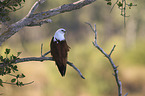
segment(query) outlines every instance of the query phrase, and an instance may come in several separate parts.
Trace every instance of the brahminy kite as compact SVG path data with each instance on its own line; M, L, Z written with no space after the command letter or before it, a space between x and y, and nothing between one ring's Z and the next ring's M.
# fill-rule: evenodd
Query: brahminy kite
M53 59L55 62L58 68L60 73L61 73L62 76L65 76L66 68L67 58L68 52L70 48L67 44L67 43L64 36L66 32L66 30L62 28L61 28L57 30L54 35L52 39L50 44L51 54L53 58Z

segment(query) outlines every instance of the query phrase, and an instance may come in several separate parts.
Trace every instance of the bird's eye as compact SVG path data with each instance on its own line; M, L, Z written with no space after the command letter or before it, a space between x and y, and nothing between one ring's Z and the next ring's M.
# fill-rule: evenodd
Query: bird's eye
M65 30L60 30L63 32L65 32Z

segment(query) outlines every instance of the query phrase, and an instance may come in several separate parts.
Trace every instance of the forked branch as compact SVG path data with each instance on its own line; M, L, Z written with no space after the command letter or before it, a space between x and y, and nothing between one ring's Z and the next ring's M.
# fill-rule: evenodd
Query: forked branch
M26 58L21 58L15 61L15 64L18 63L32 61L38 61L43 62L41 61L46 61L51 60L49 61L54 61L52 57L30 57ZM72 63L68 61L67 60L67 64L74 68L78 73L79 74L81 78L85 79L85 78L77 67ZM49 51L44 54L49 54L51 52ZM43 56L43 55L42 54L42 56Z
M97 34L96 25L93 26L95 26L94 29L90 23L85 23L88 24L91 28L92 30L95 34L95 39L93 43L93 44L101 53L105 55L105 56L109 61L113 69L114 73L113 76L114 74L115 78L118 88L118 96L122 96L122 85L120 80L119 79L117 67L114 63L111 57L112 54L116 46L115 44L112 49L108 55L97 43Z
M43 46L43 44L41 44L41 56L39 57L33 57L23 58L19 58L15 60L11 63L10 64L15 64L24 62L35 61L41 61L39 62L48 61L54 61L52 57L44 57L50 53L50 51L46 52L47 53L42 54ZM81 78L85 79L85 78L77 67L72 63L68 61L67 60L67 64L74 68L78 73L79 74ZM8 65L9 65L8 63L7 65L4 63L0 63L0 67L2 68Z

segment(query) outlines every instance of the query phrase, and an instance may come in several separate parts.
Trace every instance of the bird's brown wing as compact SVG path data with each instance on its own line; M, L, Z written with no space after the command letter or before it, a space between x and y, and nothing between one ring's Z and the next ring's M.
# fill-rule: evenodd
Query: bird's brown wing
M55 41L54 43L53 39L53 37L50 45L51 49L51 55L53 56L53 60L54 59L57 66L62 76L64 76L66 71L66 67L67 57L68 52L70 47L67 45L66 40L60 41Z

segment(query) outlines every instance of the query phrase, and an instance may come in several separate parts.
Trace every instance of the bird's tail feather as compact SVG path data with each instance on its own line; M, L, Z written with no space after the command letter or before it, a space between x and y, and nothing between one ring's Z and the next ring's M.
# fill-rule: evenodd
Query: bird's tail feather
M65 76L66 70L66 65L61 64L61 67L60 65L56 63L57 66L61 75L61 76Z

